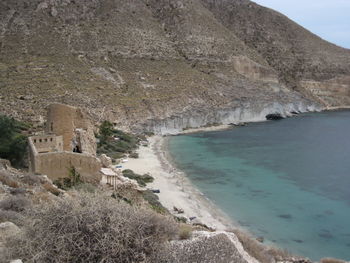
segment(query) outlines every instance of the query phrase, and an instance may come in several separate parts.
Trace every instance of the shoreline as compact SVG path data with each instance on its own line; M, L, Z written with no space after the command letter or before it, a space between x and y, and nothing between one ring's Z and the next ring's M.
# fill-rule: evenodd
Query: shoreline
M342 106L337 106L331 107L327 107L323 110L321 110L326 112L329 111L339 111L346 110L350 110L350 106L345 106L346 105Z
M158 194L159 200L173 215L186 218L195 217L191 222L204 224L213 229L224 231L239 228L238 224L236 224L222 211L213 203L208 199L196 188L192 184L185 174L185 173L175 168L171 161L167 148L167 137L155 136L149 138L149 147L142 146L138 149L139 159L131 159L126 163L122 163L123 169L130 169L139 174L144 174L148 173L154 177L154 182L147 185L148 189L159 189L160 193ZM181 209L185 212L180 214L174 211L174 207Z
M192 128L185 130L182 131L177 134L171 136L173 136L187 134L191 134L201 132L219 131L227 130L231 129L235 127L234 125L224 124L220 124L220 125L205 127Z
M222 210L195 187L190 181L185 173L175 167L167 148L168 136L174 136L201 132L220 131L234 129L236 125L222 124L221 125L188 129L173 135L164 136L160 135L155 135L149 138L149 146L139 146L138 151L140 157L136 159L130 158L127 163L122 164L122 170L130 169L139 174L149 174L154 177L154 182L147 184L147 189L159 189L161 193L157 194L162 205L168 209L170 213L176 216L189 218L196 217L196 222L204 224L216 230L225 230L238 229L249 233L249 231L227 216ZM344 110L350 109L350 105L349 108L343 107L338 107L323 109L321 112ZM185 210L180 214L174 211L174 207Z

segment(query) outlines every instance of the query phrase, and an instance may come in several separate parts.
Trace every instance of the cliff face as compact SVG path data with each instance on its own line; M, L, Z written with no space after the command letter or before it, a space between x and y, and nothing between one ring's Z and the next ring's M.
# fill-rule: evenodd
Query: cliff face
M158 132L177 131L189 127L195 127L212 123L224 123L261 118L262 110L285 113L318 108L326 106L350 105L350 51L333 45L318 38L280 14L257 5L247 0L184 0L180 1L156 0L2 0L0 6L0 110L14 116L40 122L48 104L56 101L86 108L96 121L108 119L125 128L154 130Z

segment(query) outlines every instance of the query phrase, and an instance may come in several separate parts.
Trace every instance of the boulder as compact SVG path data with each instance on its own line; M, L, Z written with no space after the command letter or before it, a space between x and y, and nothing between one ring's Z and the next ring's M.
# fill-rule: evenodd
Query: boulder
M258 263L258 261L252 257L244 250L242 245L239 241L235 234L223 231L217 232L196 231L192 233L193 238L189 240L177 241L171 242L170 249L166 252L167 262L180 263L190 262L213 263L211 262L222 263L232 262L239 263Z
M102 154L99 158L102 164L102 166L107 168L111 166L112 164L112 159L105 154Z
M4 222L0 224L0 242L3 241L8 238L16 235L20 232L20 228L13 223L11 222Z

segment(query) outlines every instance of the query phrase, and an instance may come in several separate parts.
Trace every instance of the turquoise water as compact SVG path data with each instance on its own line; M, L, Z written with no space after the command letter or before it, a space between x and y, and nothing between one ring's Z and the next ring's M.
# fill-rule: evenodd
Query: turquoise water
M255 123L225 131L201 133L171 137L169 141L169 151L177 167L187 174L192 183L234 220L257 236L262 236L270 242L293 253L317 260L323 257L334 257L350 260L350 110L300 115L296 117L278 121Z

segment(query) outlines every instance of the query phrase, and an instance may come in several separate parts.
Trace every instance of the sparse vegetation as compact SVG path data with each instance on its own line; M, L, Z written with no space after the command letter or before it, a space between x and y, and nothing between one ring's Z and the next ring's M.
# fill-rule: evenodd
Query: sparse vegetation
M147 259L156 255L163 249L167 241L176 237L178 229L173 219L159 215L149 210L138 209L100 193L96 194L85 194L70 199L58 199L49 205L44 203L33 208L27 214L28 218L21 234L7 241L6 246L6 255L8 259L15 258L21 258L27 262L69 262L121 262L125 263L132 262L147 262Z
M180 216L175 216L175 220L179 222L180 223L187 223L187 221L188 221L186 217L181 216L179 217Z
M78 185L74 188L77 190L83 192L91 193L95 193L97 191L97 187L92 184L88 183L82 183Z
M99 133L97 137L99 140L97 152L99 154L106 154L112 158L117 159L121 158L127 154L132 154L137 147L140 140L137 136L130 134L124 132L113 128L113 124L105 120L100 126Z
M166 214L169 213L167 209L159 202L159 197L151 191L149 190L145 190L147 191L143 191L142 194L143 198L150 204L151 208L157 212L162 214Z
M242 245L245 250L249 254L262 263L270 263L275 261L275 259L279 260L288 258L290 257L290 253L284 250L272 247L268 247L262 244L248 234L237 229L236 229L232 231L238 238Z
M123 170L123 176L124 176L130 179L136 180L140 187L145 187L147 183L150 183L154 181L154 178L151 176L147 174L141 175L135 173L131 170L129 169Z
M135 152L132 153L128 156L131 158L135 158L135 159L139 158L139 154Z
M54 184L59 188L65 190L67 190L71 188L76 187L83 183L81 179L81 176L74 166L71 166L68 171L68 177L58 179L54 181Z
M22 133L28 129L28 125L27 125L12 118L6 116L0 115L0 158L6 159L10 161L12 165L17 166L15 167L20 167L25 165L25 159L27 151L27 136Z

